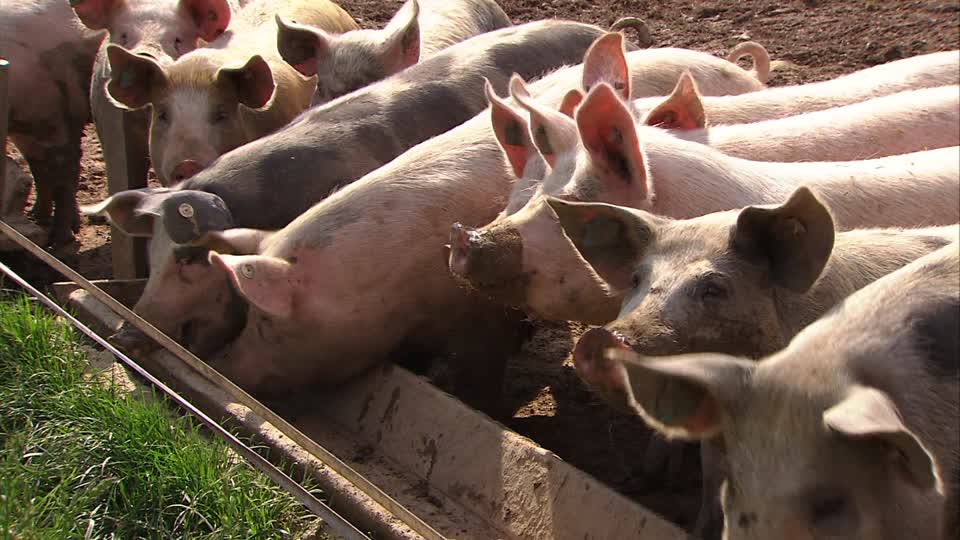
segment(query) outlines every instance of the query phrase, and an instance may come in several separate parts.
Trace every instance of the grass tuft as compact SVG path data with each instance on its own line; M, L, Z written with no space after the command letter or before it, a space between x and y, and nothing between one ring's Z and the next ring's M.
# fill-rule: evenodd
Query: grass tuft
M146 399L83 374L87 363L77 332L25 298L0 299L0 538L199 538L283 538L314 525L315 518L283 490L234 455L222 441L205 438L194 420L172 414L164 398Z

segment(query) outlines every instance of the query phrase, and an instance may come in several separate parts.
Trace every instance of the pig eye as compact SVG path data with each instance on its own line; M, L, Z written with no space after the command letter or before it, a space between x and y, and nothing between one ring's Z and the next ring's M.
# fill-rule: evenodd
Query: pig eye
M121 45L126 46L128 42L128 35L126 32L122 32L119 38L119 41Z
M169 118L168 113L165 109L160 109L157 114L157 118L159 122L165 124L169 123Z
M180 37L176 37L174 41L174 48L177 53L180 54L183 52L182 49L183 41Z
M810 523L817 532L830 536L846 536L852 533L856 528L858 521L854 506L844 494L832 492L815 495L811 500L808 508Z
M714 274L709 274L701 279L695 290L695 294L700 301L708 302L722 300L728 297L729 293L727 286L719 276Z
M210 120L212 124L218 124L224 122L227 118L227 114L223 109L218 109L212 113Z

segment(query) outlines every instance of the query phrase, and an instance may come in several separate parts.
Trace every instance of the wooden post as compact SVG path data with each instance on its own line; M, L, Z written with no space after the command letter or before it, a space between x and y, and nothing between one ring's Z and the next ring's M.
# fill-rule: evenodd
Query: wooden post
M8 129L9 105L8 87L9 63L7 60L0 58L0 150L4 151L2 157L6 157L6 145ZM4 193L6 177L6 159L0 160L0 194Z
M127 112L110 105L98 118L97 130L101 137L110 139L111 143L103 147L107 172L108 188L110 195L125 190L146 187L146 182L148 147L136 137L128 138L126 134L136 132L136 126L143 121L144 111ZM112 226L111 231L111 240L113 275L114 279L133 279L147 277L146 244L145 239L130 237Z

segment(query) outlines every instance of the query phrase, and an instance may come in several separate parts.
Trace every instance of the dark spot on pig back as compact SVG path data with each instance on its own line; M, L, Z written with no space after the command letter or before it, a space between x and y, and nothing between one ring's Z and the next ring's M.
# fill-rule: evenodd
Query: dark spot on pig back
M956 379L960 370L960 320L960 299L955 296L947 299L943 299L929 306L924 306L924 310L917 314L913 324L915 339L915 345L921 357L925 359L927 367L933 377L940 379Z
M479 101L471 104L466 100L460 85L454 85L441 79L437 79L432 82L425 82L396 94L387 113L388 124L393 130L393 140L403 151L422 141L443 133L465 122L481 111L486 104ZM416 107L408 106L412 103L418 103ZM477 84L482 84L478 75Z
M563 65L576 65L581 63L585 52L589 47L602 33L600 29L586 25L573 25L565 24L547 27L540 31L528 33L522 42L497 43L490 50L491 63L503 74L517 73L527 80L538 77ZM496 88L502 95L504 88Z

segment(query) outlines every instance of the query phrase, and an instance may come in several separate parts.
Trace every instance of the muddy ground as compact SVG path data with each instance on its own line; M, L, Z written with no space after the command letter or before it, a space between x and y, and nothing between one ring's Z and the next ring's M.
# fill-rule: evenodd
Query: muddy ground
M501 0L501 5L516 23L551 17L576 19L606 27L622 16L633 15L646 19L658 46L683 46L722 55L738 42L749 39L764 44L774 59L789 60L796 67L775 73L771 85L819 81L877 64L923 53L957 48L960 29L960 1L835 0L829 1L722 0L714 2L613 0ZM639 420L614 412L592 396L575 377L567 356L582 328L543 324L510 366L507 393L512 417L500 418L505 424L672 520L688 527L699 503L696 449L684 448L686 460L669 475L664 466L644 467L647 433ZM61 254L64 260L90 278L110 278L109 228L103 225L85 224L73 249ZM80 203L97 202L106 196L106 178L99 145L92 126L85 140L80 193ZM340 0L363 27L381 27L400 4L399 0ZM25 256L4 254L4 259L37 283L48 283L58 278Z

